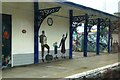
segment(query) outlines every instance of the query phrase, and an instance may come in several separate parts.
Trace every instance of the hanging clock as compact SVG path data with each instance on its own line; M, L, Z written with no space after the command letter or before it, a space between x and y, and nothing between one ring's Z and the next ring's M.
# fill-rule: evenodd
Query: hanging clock
M53 24L53 20L50 16L47 20L47 24L50 26L54 25Z

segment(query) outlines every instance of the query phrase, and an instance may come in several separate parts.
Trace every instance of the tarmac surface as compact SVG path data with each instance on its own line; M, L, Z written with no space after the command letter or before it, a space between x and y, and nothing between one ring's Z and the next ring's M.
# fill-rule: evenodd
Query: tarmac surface
M120 53L112 53L110 54L106 53L102 53L99 55L95 55L95 53L88 53L88 57L83 57L83 53L79 52L73 52L73 59L69 60L70 59L65 60L64 58L64 60L60 60L48 63L42 63L31 65L22 66L18 67L15 67L7 69L3 69L2 72L2 78L62 78L72 75L80 73L86 71L101 67L108 65L113 64L117 62L118 62L118 54L120 54Z

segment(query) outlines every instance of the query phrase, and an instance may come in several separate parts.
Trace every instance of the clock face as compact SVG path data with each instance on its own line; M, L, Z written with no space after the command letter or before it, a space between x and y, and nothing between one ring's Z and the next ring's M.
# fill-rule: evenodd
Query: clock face
M52 26L53 22L53 19L49 17L47 20L47 24L50 26Z

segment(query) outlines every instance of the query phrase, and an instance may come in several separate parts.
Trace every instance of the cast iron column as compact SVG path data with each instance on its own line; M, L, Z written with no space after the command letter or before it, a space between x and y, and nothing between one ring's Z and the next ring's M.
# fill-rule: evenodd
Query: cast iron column
M96 45L96 55L99 55L99 49L100 45L99 47L100 34L100 18L98 18L98 19L97 23L98 21L97 28L97 32Z
M38 27L39 29L38 22L38 2L36 2L38 1L34 2L34 64L37 64L39 59L38 56L38 29L39 31Z
M108 31L108 52L109 54L111 50L110 49L110 39L111 35L110 31L111 21L109 19Z
M73 30L72 26L73 22L73 10L70 10L69 13L70 22L69 20L70 24L70 29L69 27L70 31L69 29L70 33L69 35L70 39L68 40L70 40L69 47L70 51L69 49L69 59L72 59L72 43L73 39L72 41L73 37Z
M84 31L84 55L82 56L87 57L87 37L88 33L87 32L88 20L88 16L89 15L85 14L85 18Z

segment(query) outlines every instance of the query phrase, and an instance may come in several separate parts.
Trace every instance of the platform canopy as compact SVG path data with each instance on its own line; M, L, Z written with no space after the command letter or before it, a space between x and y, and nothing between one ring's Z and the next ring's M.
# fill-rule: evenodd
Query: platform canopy
M89 15L94 15L96 17L104 18L108 18L112 20L110 21L115 21L119 19L120 18L116 16L105 12L101 11L88 7L78 4L71 2L39 2L39 7L40 9L45 8L49 8L53 7L60 6L62 7L60 11L58 12L60 13L57 13L58 16L62 16L68 18L69 16L68 10L69 12L69 10L73 10L74 12L74 16L82 15L86 13ZM55 15L55 14L51 14L54 15Z

